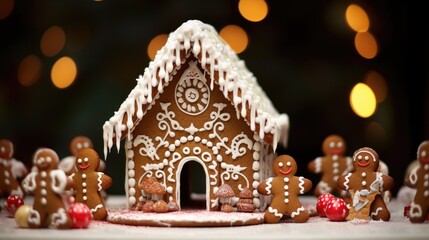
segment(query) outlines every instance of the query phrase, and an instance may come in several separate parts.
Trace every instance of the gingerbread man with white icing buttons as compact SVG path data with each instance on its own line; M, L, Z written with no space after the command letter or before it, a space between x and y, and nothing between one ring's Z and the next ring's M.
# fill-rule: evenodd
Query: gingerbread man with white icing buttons
M339 178L338 183L339 187L350 192L352 200L352 205L346 220L352 220L357 219L364 220L368 220L372 219L377 220L389 221L390 217L390 213L382 197L382 193L391 189L394 184L394 179L386 175L381 172L377 171L380 161L377 153L373 149L365 147L356 151L353 156L353 162L354 170L346 175Z
M312 183L309 179L302 177L295 176L297 169L296 161L290 155L281 155L274 160L272 167L275 177L271 177L258 185L257 189L260 194L267 195L272 194L273 196L269 207L266 211L264 217L266 223L276 223L280 221L284 215L290 216L295 222L300 223L308 221L309 215L302 205L297 195L303 194L311 189Z
M429 213L429 141L424 141L419 145L417 153L417 158L419 162L419 166L413 169L410 174L407 182L406 182L409 187L416 189L416 193L414 199L411 203L409 213L409 218L412 223L420 223L425 221L427 216Z
M27 176L23 181L22 185L26 191L34 193L34 201L33 206L28 217L28 224L30 228L53 227L62 229L71 227L72 222L65 208L65 205L61 196L63 193L69 186L71 182L69 182L65 173L57 168L57 166L59 161L57 153L51 149L46 148L42 148L35 152L33 163L35 167Z
M346 150L346 144L344 140L341 136L337 135L331 135L326 137L322 145L322 150L325 156L316 158L316 159L308 163L307 167L309 171L317 174L321 174L321 180L317 185L314 191L315 196L319 196L325 193L331 193L345 197L347 193L346 191L342 191L337 185L337 181L339 177L348 173L352 170L353 166L351 157L347 157L343 156Z
M4 196L6 197L10 195L16 195L21 197L25 196L17 179L18 177L24 177L27 172L27 170L23 164L13 158L14 148L13 144L10 140L4 139L0 139L0 196Z
M105 220L107 216L107 211L104 204L104 201L101 195L101 191L110 187L112 183L112 179L103 173L97 171L100 164L99 154L93 148L86 148L79 151L76 158L76 167L78 171L73 177L74 185L73 187L76 192L75 202L85 203L90 209L94 220Z

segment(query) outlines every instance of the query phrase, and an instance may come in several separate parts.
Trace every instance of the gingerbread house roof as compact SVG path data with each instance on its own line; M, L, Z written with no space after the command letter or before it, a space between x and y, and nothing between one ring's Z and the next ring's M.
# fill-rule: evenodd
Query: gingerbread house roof
M136 126L147 110L142 106L149 106L154 103L157 98L158 94L162 93L164 88L172 79L170 74L175 70L175 66L180 66L184 60L181 54L183 52L194 55L200 62L202 67L210 76L210 87L213 91L215 84L232 103L236 109L237 117L243 117L254 132L258 133L259 137L272 145L275 151L278 142L285 146L287 139L289 122L287 114L279 114L253 75L247 68L244 61L240 60L236 54L220 37L214 28L197 20L189 20L181 25L178 29L170 34L166 43L157 53L154 59L137 79L137 84L115 114L103 126L104 152L107 156L107 149L111 148L115 142L119 151L120 148L120 140Z

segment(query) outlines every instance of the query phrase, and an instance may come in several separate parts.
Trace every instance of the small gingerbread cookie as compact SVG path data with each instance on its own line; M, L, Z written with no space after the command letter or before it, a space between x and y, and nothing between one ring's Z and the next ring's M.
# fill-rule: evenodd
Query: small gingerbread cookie
M349 173L345 176L340 177L338 180L338 186L343 189L349 191L353 202L346 220L362 219L360 220L368 220L372 219L377 220L389 221L390 217L390 213L382 197L382 193L391 189L394 184L394 179L378 171L380 161L377 153L373 149L365 147L358 150L354 153L353 160L354 171Z
M304 209L297 195L303 194L311 189L312 183L311 181L301 176L299 177L295 176L297 169L296 161L290 155L281 155L274 160L272 167L275 177L270 178L259 184L257 189L260 194L267 195L272 194L273 196L269 207L266 211L264 217L266 223L275 223L280 221L284 215L290 216L295 222L300 223L308 221L309 217L309 213Z
M112 179L103 173L97 171L100 164L99 154L93 148L86 148L79 151L76 158L76 163L77 173L72 177L74 182L73 187L76 192L75 202L85 203L91 210L94 220L105 220L107 216L107 211L104 204L104 201L101 195L101 191L110 187L112 183Z
M33 163L36 168L28 174L26 178L23 181L23 187L26 191L34 193L34 203L32 208L28 217L28 224L30 228L52 227L61 228L71 228L72 222L65 208L65 205L61 196L67 188L69 184L67 177L63 171L58 169L57 167L59 160L58 155L52 149L42 148L35 152Z
M420 223L425 221L429 213L429 141L424 141L419 145L417 153L417 158L419 161L419 166L413 169L410 174L408 184L411 187L416 189L415 195L410 207L409 214L409 218L412 223Z
M322 150L325 155L317 158L308 163L307 167L310 172L322 175L320 181L317 185L314 191L314 195L318 197L322 194L327 193L331 193L338 196L346 197L347 192L340 189L337 185L337 181L339 177L348 173L352 170L353 166L351 157L344 156L346 149L346 144L344 140L341 136L337 135L331 135L326 137L322 145Z
M10 140L4 139L0 139L0 197L2 196L6 197L10 195L16 195L20 197L25 196L17 179L23 177L27 174L27 170L23 164L13 158L14 148L13 144Z

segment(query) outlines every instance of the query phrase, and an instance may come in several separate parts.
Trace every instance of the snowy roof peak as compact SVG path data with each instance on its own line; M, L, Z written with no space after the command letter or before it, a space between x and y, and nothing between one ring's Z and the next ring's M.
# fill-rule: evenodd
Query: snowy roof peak
M245 118L252 131L258 131L259 138L267 140L265 137L268 133L274 137L270 140L275 150L279 141L284 145L286 144L289 124L288 116L284 114L279 114L253 75L247 68L244 61L240 60L233 50L221 39L217 32L211 25L205 24L198 20L189 20L181 25L176 31L170 33L166 43L157 53L154 59L137 79L137 85L130 93L128 97L121 105L119 109L103 126L104 154L107 155L107 149L111 149L115 139L119 151L123 131L128 130L129 134L135 123L132 118L140 119L144 116L143 105L152 104L157 94L162 93L165 85L172 80L171 75L176 66L180 66L182 62L181 52L192 53L199 61L202 67L210 75L210 87L212 91L216 83L226 98L230 100L236 108L237 116ZM215 79L215 71L219 77Z

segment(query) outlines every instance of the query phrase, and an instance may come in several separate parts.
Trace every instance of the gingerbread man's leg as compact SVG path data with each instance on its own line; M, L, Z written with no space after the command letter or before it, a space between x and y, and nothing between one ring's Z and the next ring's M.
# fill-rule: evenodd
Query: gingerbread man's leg
M409 218L412 223L421 223L425 221L428 213L428 206L426 205L420 204L413 201L411 204L411 207L409 211Z
M27 220L29 227L30 228L38 228L45 227L43 226L47 219L47 214L43 211L38 211L33 208L30 211L30 213Z
M107 217L107 211L105 207L101 204L99 204L93 208L91 208L91 212L94 220L105 220Z
M51 217L50 227L51 226L60 229L66 229L71 227L72 223L72 222L68 214L64 208L62 207L60 207L54 212L50 215Z
M282 204L282 205L276 208L271 206L269 206L267 210L265 212L264 218L266 223L276 223L280 221L286 211L286 206Z
M371 208L371 218L374 220L378 220L389 221L390 219L390 213L381 195L379 194L378 194L372 203Z
M292 219L297 223L302 223L307 222L309 218L309 214L308 213L301 204L299 200L297 199L293 200L295 201L290 201L295 203L288 206L288 212L289 212Z

